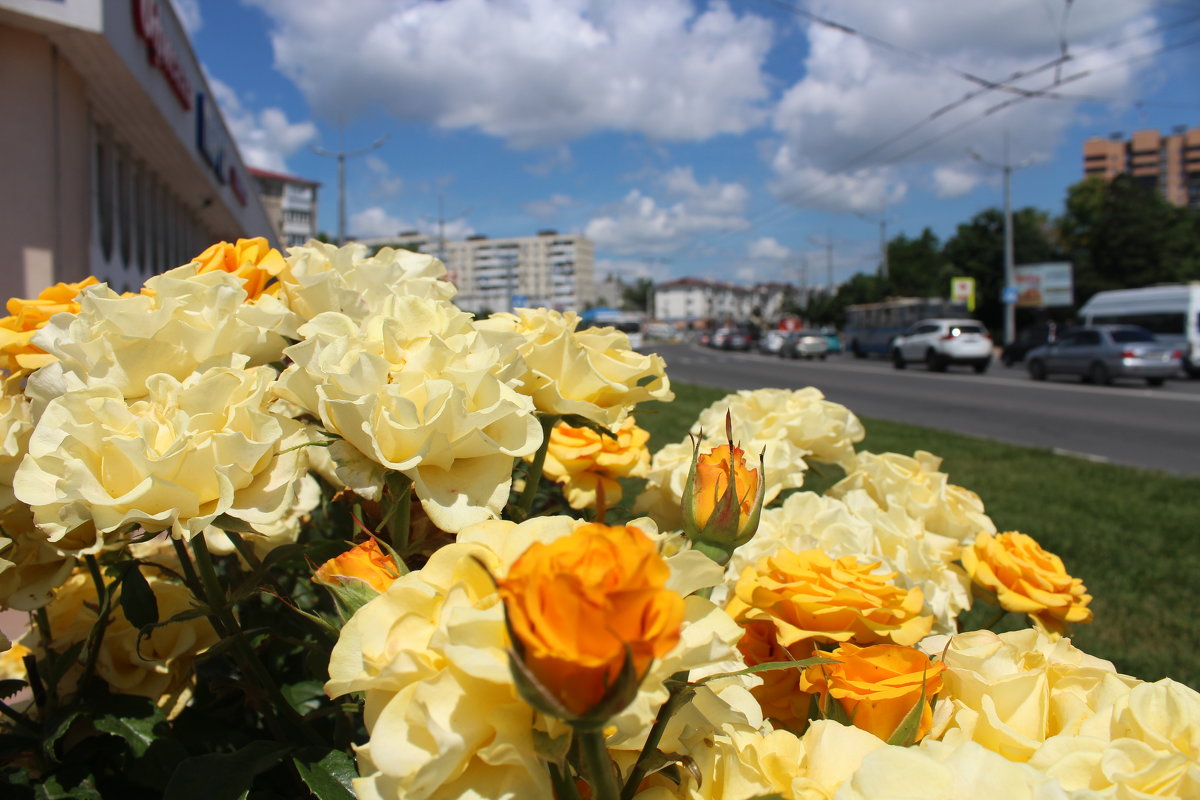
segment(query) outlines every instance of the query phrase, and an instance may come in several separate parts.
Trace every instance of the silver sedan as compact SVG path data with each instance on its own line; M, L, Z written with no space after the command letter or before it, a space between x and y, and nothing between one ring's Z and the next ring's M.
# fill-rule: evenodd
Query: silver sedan
M1156 340L1153 334L1142 328L1134 326L1100 325L1072 329L1053 343L1033 349L1025 356L1030 377L1043 381L1049 374L1067 374L1080 376L1086 381L1101 385L1110 384L1116 378L1144 379L1149 386L1161 386L1167 378L1177 375L1180 365L1180 352Z

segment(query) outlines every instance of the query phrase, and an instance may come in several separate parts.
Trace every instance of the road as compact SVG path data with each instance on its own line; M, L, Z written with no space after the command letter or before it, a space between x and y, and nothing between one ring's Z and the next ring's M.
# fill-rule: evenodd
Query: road
M1032 382L1021 365L1008 369L997 363L983 376L966 369L953 368L945 373L929 373L919 366L899 371L883 360L857 360L848 355L832 355L825 361L791 361L760 354L717 351L689 343L654 346L667 362L669 376L676 381L733 390L767 387L792 388L815 386L831 400L846 405L858 415L912 424L1016 444L1046 447L1073 456L1184 475L1200 475L1200 381L1170 380L1165 387L1151 389L1136 381L1110 386L1093 386L1066 378Z

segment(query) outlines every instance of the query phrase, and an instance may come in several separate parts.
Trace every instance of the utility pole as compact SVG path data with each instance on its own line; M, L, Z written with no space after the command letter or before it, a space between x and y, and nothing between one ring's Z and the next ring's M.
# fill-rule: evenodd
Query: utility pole
M886 214L886 205L884 210L878 220L861 213L855 214L866 222L878 222L880 233L880 265L882 277L886 280L889 276L889 261L887 241L887 224L891 219Z
M337 151L330 151L317 146L310 146L311 150L318 155L336 158L338 167L338 246L344 245L346 241L346 206L345 163L346 159L364 155L382 146L386 140L386 136L380 138L369 146L353 152L345 152L344 147L344 129L339 129L339 147Z
M1004 133L1004 162L999 164L991 162L974 152L969 152L972 158L989 167L1000 170L1003 176L1004 220L1004 295L1002 299L1004 306L1004 345L1011 344L1015 338L1015 320L1016 292L1011 191L1011 176L1013 171L1029 166L1032 162L1031 158L1015 165L1009 162L1008 132Z

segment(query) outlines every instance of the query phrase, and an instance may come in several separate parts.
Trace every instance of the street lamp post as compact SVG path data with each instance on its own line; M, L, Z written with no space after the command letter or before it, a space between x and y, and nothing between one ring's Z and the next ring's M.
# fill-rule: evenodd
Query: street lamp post
M988 161L977 153L969 152L972 158L987 166L1000 170L1003 175L1004 217L1004 294L1003 298L1004 310L1004 345L1011 344L1015 339L1015 317L1016 299L1015 264L1011 193L1011 176L1013 171L1026 167L1032 163L1032 158L1015 165L1009 162L1008 136L1006 131L1004 138L1004 162L999 164Z
M311 150L318 155L336 158L338 167L338 246L344 245L346 241L346 199L345 176L345 159L364 155L382 146L386 140L387 136L381 137L369 146L353 152L346 152L343 147L343 136L339 131L339 151L330 151L317 146L310 146Z

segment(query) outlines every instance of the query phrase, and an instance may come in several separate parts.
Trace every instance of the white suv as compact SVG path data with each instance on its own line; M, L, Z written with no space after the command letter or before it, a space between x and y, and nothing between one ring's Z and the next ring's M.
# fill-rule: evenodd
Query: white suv
M911 362L922 362L932 371L945 371L949 365L963 364L972 366L977 373L984 373L989 366L993 353L993 343L984 326L979 321L968 319L925 319L916 323L892 341L891 355L894 366L898 369L903 369Z

